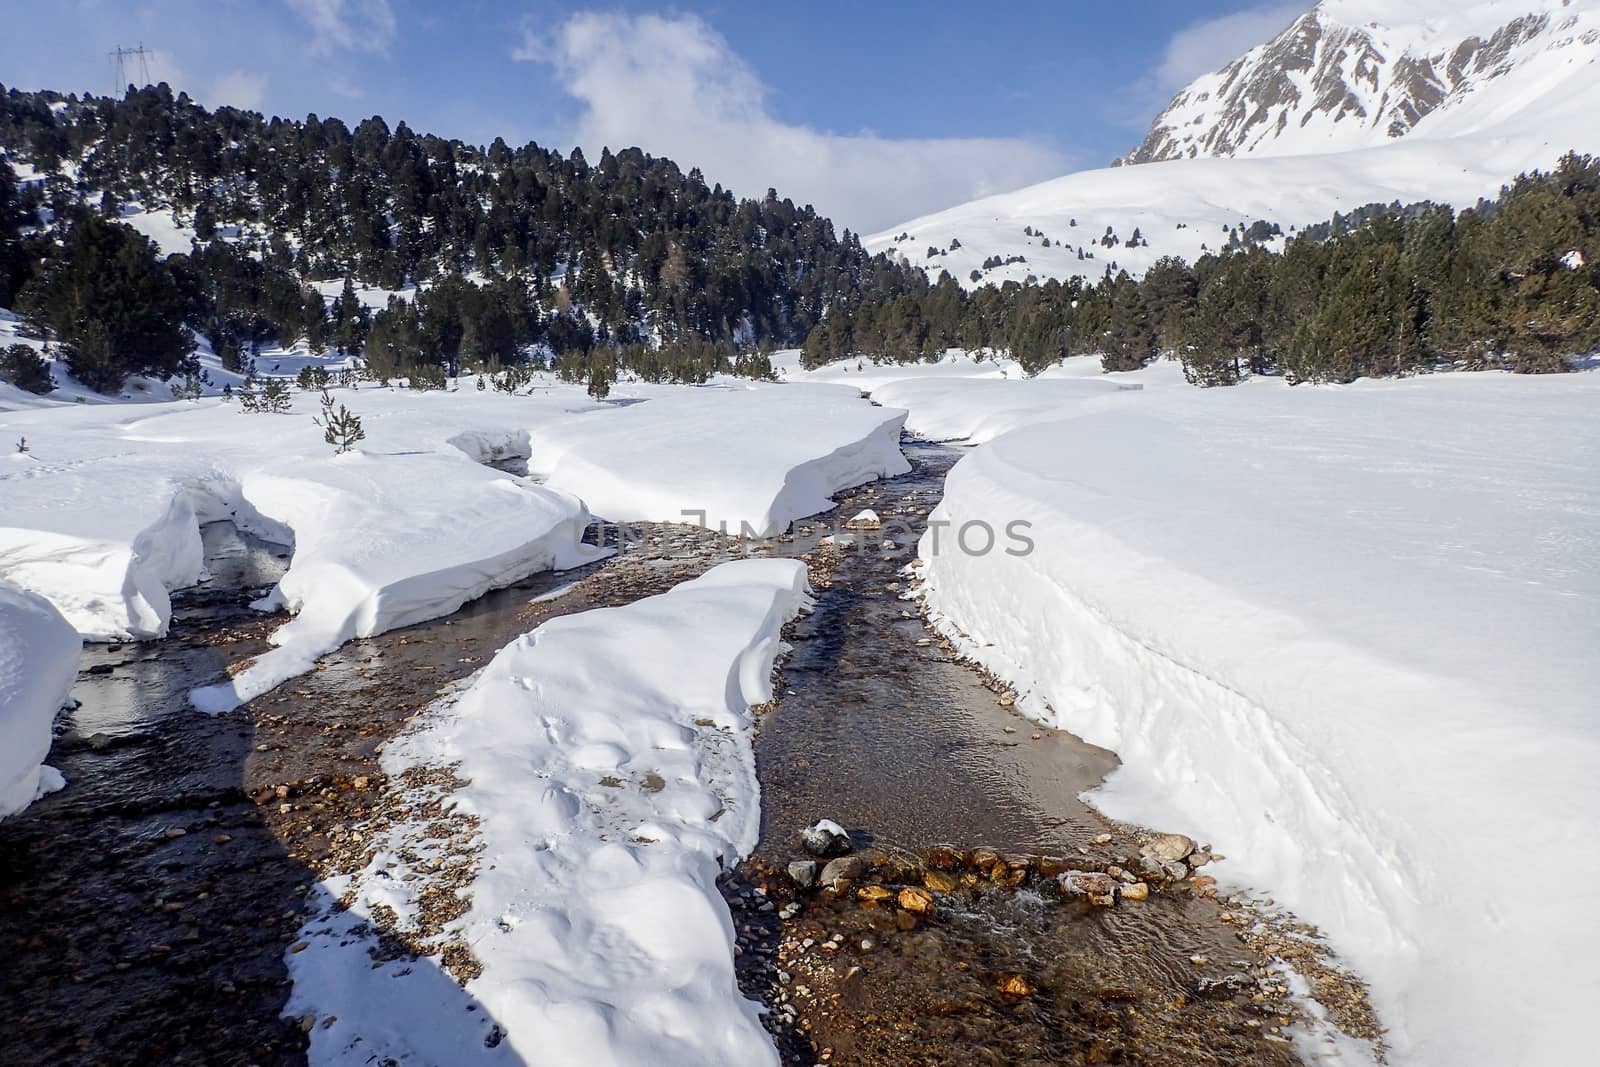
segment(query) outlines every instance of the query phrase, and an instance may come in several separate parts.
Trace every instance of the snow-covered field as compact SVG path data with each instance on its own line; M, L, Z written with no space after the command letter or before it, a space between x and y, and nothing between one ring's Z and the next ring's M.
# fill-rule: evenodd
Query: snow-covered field
M1019 686L1028 713L1118 752L1124 765L1092 799L1113 816L1191 831L1230 855L1216 872L1233 885L1262 890L1319 925L1370 982L1399 1064L1582 1063L1589 1051L1587 1012L1600 990L1591 960L1600 950L1600 859L1582 845L1600 812L1600 727L1593 704L1600 687L1600 485L1590 459L1600 445L1600 376L1459 375L1312 389L1262 379L1226 391L1187 388L1171 363L1113 379L1145 389L1075 390L1086 382L1031 382L1058 410L1045 422L1000 382L933 379L878 387L923 423L995 437L956 466L935 519L950 523L921 543L927 603L944 625L970 636L974 656ZM999 530L1025 520L1034 550L1011 555L1004 536L987 555L960 550L955 534L971 521ZM1095 369L1084 359L1055 372L1068 378Z
M43 764L51 745L53 721L76 677L82 644L76 632L45 599L0 580L0 820L22 809L41 795L64 785L60 773Z
M722 868L753 849L759 829L758 792L749 735L751 705L768 700L780 629L807 601L804 565L795 560L744 560L723 565L658 597L554 619L503 649L458 698L431 709L420 731L394 742L383 756L387 774L451 765L466 783L451 794L455 812L475 818L479 845L469 908L443 935L469 944L483 971L461 988L425 961L372 962L373 941L353 928L383 905L406 926L416 918L415 885L401 849L422 849L423 828L404 824L389 828L365 872L327 884L326 901L350 894L352 910L331 909L302 930L308 947L287 956L294 984L287 1015L315 1017L310 1054L313 1064L536 1063L553 1067L776 1065L779 1061L752 1003L741 996L733 972L733 927L715 882Z
M595 403L580 388L546 382L532 395L504 396L491 390L421 393L372 386L334 392L364 419L367 438L353 454L335 457L314 420L316 394L297 394L292 414L245 414L217 399L150 405L60 405L0 413L0 441L27 440L28 452L10 451L0 462L0 577L48 598L85 638L107 640L164 636L170 616L169 592L203 576L199 523L222 519L295 549L291 568L261 606L289 608L297 616L272 636L277 646L224 685L197 691L196 704L211 711L229 708L302 671L342 642L449 613L474 596L534 572L596 558L580 541L591 511L612 519L682 519L684 509L706 510L710 522L753 522L765 533L829 506L828 493L907 468L896 446L902 413L872 406L851 390L824 386L721 384L705 388L621 387L615 403ZM531 457L551 466L548 486L481 465Z

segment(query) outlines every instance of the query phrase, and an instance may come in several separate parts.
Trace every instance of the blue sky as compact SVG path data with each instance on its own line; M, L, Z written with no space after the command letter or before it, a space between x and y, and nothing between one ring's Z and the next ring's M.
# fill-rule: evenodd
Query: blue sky
M208 104L228 103L298 118L310 112L356 121L374 112L418 129L486 144L496 135L560 147L634 144L694 166L745 195L761 195L769 184L859 230L872 230L981 195L1104 163L1137 143L1150 119L1180 85L1270 37L1308 3L1151 0L1118 5L1021 0L987 4L838 1L584 4L570 0L465 0L452 4L391 0L60 0L13 10L4 18L13 42L0 59L0 83L24 88L111 91L110 48L141 43L157 51L150 72Z

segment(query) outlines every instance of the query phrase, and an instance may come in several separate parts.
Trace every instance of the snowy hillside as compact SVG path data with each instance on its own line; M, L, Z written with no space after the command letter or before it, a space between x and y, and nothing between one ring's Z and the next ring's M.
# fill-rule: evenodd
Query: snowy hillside
M1368 25L1380 12L1374 0L1341 0L1321 5L1279 38L1185 89L1156 125L1170 127L1161 146L1149 141L1129 158L1162 161L1085 171L928 215L867 238L868 249L890 251L935 275L946 270L965 286L1070 276L1097 279L1109 268L1138 275L1164 254L1194 260L1254 228L1267 247L1279 247L1296 229L1373 202L1433 200L1468 207L1522 171L1548 167L1569 150L1600 152L1600 128L1592 121L1600 102L1600 4L1593 0L1496 0L1451 13L1447 5L1431 0L1427 16L1396 25ZM1325 107L1318 86L1338 99Z
M1145 141L1120 162L1139 163L1186 158L1305 154L1377 146L1401 136L1455 136L1498 125L1519 114L1536 119L1549 102L1580 94L1596 77L1595 61L1600 55L1600 5L1591 0L1497 0L1465 4L1434 0L1404 6L1368 0L1324 0L1273 39L1185 87L1155 120Z

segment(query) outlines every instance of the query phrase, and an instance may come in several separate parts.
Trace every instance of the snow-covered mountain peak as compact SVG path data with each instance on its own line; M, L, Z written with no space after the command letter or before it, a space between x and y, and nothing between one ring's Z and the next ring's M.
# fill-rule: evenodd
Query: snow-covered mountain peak
M1324 0L1272 39L1182 89L1155 120L1145 141L1119 163L1139 163L1186 158L1302 154L1372 147L1409 134L1454 136L1500 123L1514 113L1546 103L1572 79L1600 80L1600 0L1485 0L1467 4L1431 0L1403 5L1377 0Z

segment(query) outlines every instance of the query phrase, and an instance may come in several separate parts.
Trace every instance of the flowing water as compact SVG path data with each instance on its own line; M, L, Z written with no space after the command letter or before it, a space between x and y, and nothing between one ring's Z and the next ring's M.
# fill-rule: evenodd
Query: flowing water
M175 596L171 636L157 643L90 646L50 758L71 784L0 826L0 998L7 1008L0 1063L304 1063L305 1033L279 1016L289 988L283 959L300 926L308 887L339 864L339 843L388 789L376 757L380 744L515 637L553 616L647 597L749 550L808 557L819 585L816 609L791 626L777 702L761 718L756 748L763 789L763 843L727 889L738 913L746 988L782 1008L772 1026L787 1057L857 1063L1288 1063L1245 998L1197 996L1195 956L1216 961L1221 974L1250 961L1213 903L1180 892L1093 914L1022 891L954 897L910 931L853 901L809 898L790 920L754 905L754 882L777 899L798 895L778 872L798 854L797 831L822 815L846 824L860 845L917 851L940 841L1019 854L1085 856L1109 863L1130 847L1126 829L1109 825L1077 797L1115 767L1115 757L1065 734L1031 727L922 626L904 592L915 543L843 551L818 544L831 523L867 506L917 525L936 502L955 450L907 442L913 473L846 493L836 514L808 522L792 537L756 547L688 527L649 527L650 540L577 573L537 575L439 620L350 644L237 713L210 719L186 707L185 693L267 647L265 637L280 619L256 615L247 604L282 573L289 553L218 524L204 529L210 580ZM836 932L850 937L819 969L785 952ZM1020 997L995 993L995 975L1022 974L1038 992ZM813 976L803 997L777 978L779 965ZM1092 838L1109 831L1118 841L1102 849Z

